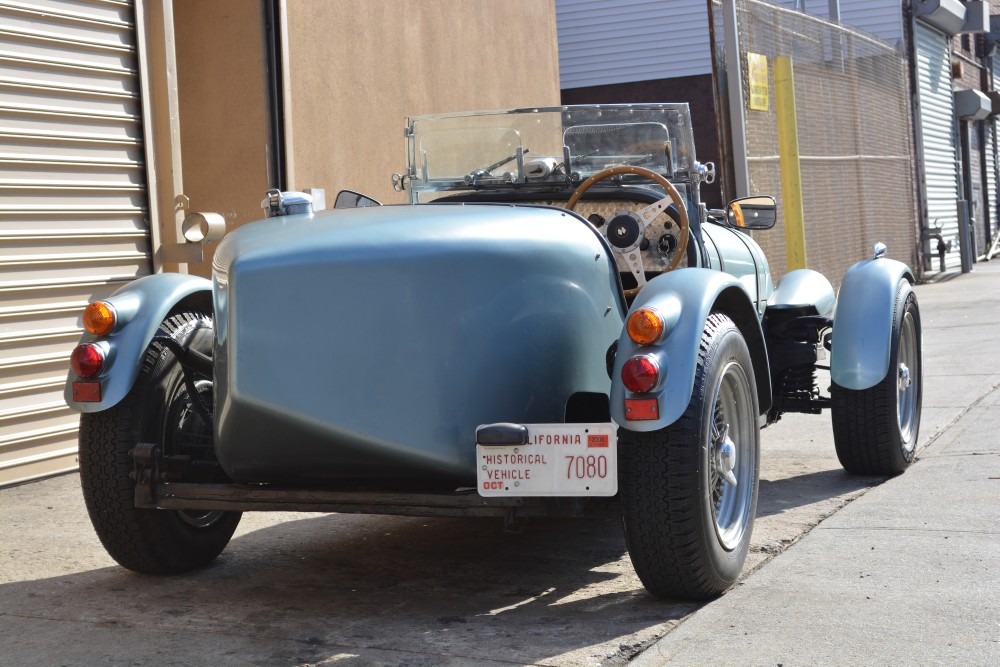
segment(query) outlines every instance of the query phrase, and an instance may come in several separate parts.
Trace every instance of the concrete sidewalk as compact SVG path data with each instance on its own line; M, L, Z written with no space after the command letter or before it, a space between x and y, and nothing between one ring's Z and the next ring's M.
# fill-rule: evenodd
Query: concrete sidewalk
M1000 390L1000 263L978 264L972 274L916 288L923 315L925 379L920 459L904 474L869 491L826 520L778 558L772 560L723 597L696 612L630 663L639 667L666 664L901 664L1000 665Z

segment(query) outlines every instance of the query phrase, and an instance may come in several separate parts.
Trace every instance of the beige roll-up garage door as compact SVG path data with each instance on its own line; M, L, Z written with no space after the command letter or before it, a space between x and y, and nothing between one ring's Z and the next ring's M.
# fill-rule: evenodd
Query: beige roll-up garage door
M123 0L0 0L0 486L76 468L77 416L66 407L62 398L69 354L80 334L80 312L86 303L151 270L133 5Z

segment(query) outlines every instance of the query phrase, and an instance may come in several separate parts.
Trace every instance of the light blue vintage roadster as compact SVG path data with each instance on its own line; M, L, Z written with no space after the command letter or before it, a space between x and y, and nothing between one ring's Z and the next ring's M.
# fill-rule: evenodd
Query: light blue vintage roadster
M787 412L832 413L837 453L847 471L859 474L893 476L913 460L921 407L921 326L910 268L885 256L884 246L846 272L838 297L827 278L811 270L790 271L774 286L766 258L750 233L775 224L775 202L770 196L737 199L724 210L706 210L698 186L714 177L714 166L697 163L687 104L649 104L524 109L414 117L407 123L408 166L393 182L409 193L410 204L384 206L358 193L342 192L334 210L314 211L303 193L271 191L264 203L268 217L231 232L216 250L212 279L162 273L137 280L84 312L85 335L73 353L65 400L82 413L79 455L84 496L96 531L110 554L124 567L145 573L175 573L208 564L226 546L244 510L298 510L446 516L580 516L599 497L618 497L631 561L646 588L657 596L705 600L735 583L747 554L757 504L760 428ZM819 388L816 369L830 369L830 392Z

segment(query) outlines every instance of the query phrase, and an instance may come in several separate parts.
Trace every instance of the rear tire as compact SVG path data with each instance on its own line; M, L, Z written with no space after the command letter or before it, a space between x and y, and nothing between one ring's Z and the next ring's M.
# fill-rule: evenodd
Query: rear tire
M131 477L134 463L129 453L138 443L149 442L159 444L165 454L189 454L197 458L211 457L212 424L207 424L193 408L191 398L183 380L183 370L171 352L155 341L147 348L137 380L128 395L118 404L106 411L81 415L79 446L80 473L84 499L94 528L106 550L120 565L133 571L150 574L178 573L208 564L219 554L229 541L241 518L240 512L139 509L134 506L135 482ZM189 340L191 347L206 354L212 352L212 321L205 313L191 311L175 314L163 322L159 331L180 341ZM211 381L199 380L195 386L204 401L211 405Z
M674 599L706 600L721 594L738 579L748 552L757 503L759 467L759 412L753 366L746 343L732 320L722 314L711 314L702 337L692 399L684 415L674 424L653 432L642 433L619 429L619 483L626 540L633 567L646 588L656 596ZM732 447L735 460L722 455L725 444ZM737 481L735 486L723 478L728 470Z
M902 473L914 459L919 429L922 399L921 324L916 295L905 278L897 286L890 343L889 369L884 379L872 388L861 390L852 390L833 384L831 388L831 413L835 445L838 457L844 469L853 474L890 476Z

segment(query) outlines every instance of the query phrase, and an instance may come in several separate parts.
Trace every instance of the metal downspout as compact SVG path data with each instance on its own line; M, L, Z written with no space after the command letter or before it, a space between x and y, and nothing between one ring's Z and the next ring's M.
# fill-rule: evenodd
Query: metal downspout
M280 10L278 0L263 0L264 32L269 120L268 180L271 187L284 191L288 189L286 175L286 149L284 127L285 126L282 59L282 36Z
M961 155L960 162L960 181L962 185L963 199L957 202L961 273L967 273L971 271L975 253L975 246L971 211L973 199L973 190L971 178L971 144L970 135L973 123L956 118L957 130L959 134Z
M982 200L984 204L982 213L983 231L983 239L984 247L988 246L990 242L990 214L988 172L986 144L986 124L990 120L978 120L976 124L980 139L979 147L981 190L983 195ZM978 251L974 245L973 249L975 256L978 257ZM992 143L992 135L990 140Z
M278 16L280 56L281 88L282 97L281 102L283 122L282 132L284 149L285 180L287 189L295 190L297 186L296 181L293 134L293 125L291 83L289 49L288 22L288 5L287 0L277 0L279 5Z

